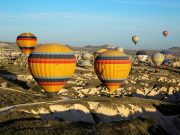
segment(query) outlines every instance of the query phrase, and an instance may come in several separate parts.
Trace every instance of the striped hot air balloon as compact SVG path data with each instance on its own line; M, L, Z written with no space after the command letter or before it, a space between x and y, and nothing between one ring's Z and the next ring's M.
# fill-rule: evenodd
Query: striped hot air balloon
M163 62L165 58L165 56L161 53L156 53L152 55L152 60L156 66L159 66L157 67L161 66L161 65Z
M30 71L34 78L41 87L47 92L51 93L60 91L60 90L65 84L72 76L75 70L76 64L76 59L74 53L67 47L63 45L59 44L44 44L46 45L41 45L39 46L29 55L28 62L29 67Z
M94 54L94 58L95 58L100 54L106 51L107 51L107 49L101 48L99 49L97 49Z
M29 55L33 50L36 46L37 44L37 39L35 35L31 33L24 33L20 34L17 38L16 42L19 47L26 56L30 56Z
M114 50L111 50L104 52L97 57L96 57L94 66L96 74L98 75L98 77L107 88L109 89L110 93L111 93L115 92L120 85L121 85L123 80L127 79L128 76L131 68L131 62L128 56L125 54L119 51Z

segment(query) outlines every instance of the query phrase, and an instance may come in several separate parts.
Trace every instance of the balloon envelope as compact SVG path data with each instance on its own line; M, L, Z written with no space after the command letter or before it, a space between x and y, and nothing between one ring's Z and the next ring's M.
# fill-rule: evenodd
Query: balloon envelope
M163 34L166 38L168 36L169 32L167 31L163 31Z
M116 49L117 51L124 52L124 49L121 47L117 47Z
M112 93L116 91L118 87L122 84L123 80L127 79L128 76L131 68L131 62L128 56L125 54L119 51L111 50L101 53L98 57L96 57L94 65L95 71L98 77L105 86L109 89L110 93Z
M170 61L173 57L173 53L169 51L165 50L161 51L160 53L164 54L165 58L166 59L162 62L166 65L168 65Z
M39 85L47 92L58 92L72 76L74 72L76 64L76 59L73 52L67 47L63 45L59 44L44 44L46 45L41 45L36 48L29 56L28 61L29 68L32 75Z
M161 53L156 53L152 55L152 60L156 66L160 66L163 62L165 58L165 56Z
M97 49L94 54L94 58L95 58L100 54L106 51L107 51L107 49L101 48L99 49Z
M136 45L140 39L140 37L136 35L132 37L132 40Z
M23 33L21 34L17 37L16 42L19 47L26 56L30 56L29 55L33 50L36 46L37 44L37 39L35 35L31 33Z
M148 56L146 52L144 51L138 51L136 54L137 59L141 62L147 61L146 60Z

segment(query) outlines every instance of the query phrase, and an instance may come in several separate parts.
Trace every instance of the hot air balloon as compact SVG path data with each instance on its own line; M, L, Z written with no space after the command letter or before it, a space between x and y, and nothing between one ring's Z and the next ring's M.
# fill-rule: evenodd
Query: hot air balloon
M105 86L109 89L110 93L114 93L121 84L122 84L123 80L127 79L128 76L131 68L131 62L128 56L125 54L119 51L114 50L110 50L105 52L104 52L100 54L100 55L96 57L94 65L95 71L98 77Z
M82 66L87 67L88 66L92 66L91 62L90 62L92 57L91 53L83 53L82 57L83 61L82 62Z
M76 59L74 54L71 49L61 44L44 44L46 45L41 45L36 48L29 56L28 61L29 68L32 75L37 82L42 88L45 92L50 93L55 93L59 91L72 76L75 70L76 64Z
M156 53L152 55L152 61L153 61L155 65L159 67L163 62L165 58L165 56L161 53Z
M163 31L163 34L166 38L168 36L169 32L167 31Z
M94 58L95 58L100 54L106 51L107 51L107 49L101 48L99 49L97 49L94 54Z
M17 38L16 42L19 47L26 56L30 56L29 55L33 50L36 46L37 44L37 39L35 35L31 33L24 33L20 34Z
M170 60L173 58L173 53L169 51L165 50L160 52L160 53L164 54L165 58L163 62L164 65L168 65Z
M116 49L117 51L124 52L124 49L120 47L117 47Z
M105 49L110 50L114 50L114 47L111 45L107 45L107 48Z
M132 40L136 45L140 39L140 37L136 35L132 37Z
M148 56L146 52L144 51L137 51L136 56L139 61L142 62L146 61L146 60Z

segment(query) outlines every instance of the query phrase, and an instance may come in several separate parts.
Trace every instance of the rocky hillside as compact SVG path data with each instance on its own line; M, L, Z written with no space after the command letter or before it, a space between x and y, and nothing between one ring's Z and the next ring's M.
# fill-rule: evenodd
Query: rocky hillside
M89 45L82 47L75 46L69 45L65 45L67 46L73 50L78 51L87 51L92 53L96 52L94 51L100 48L107 48L108 46L112 46L108 44L104 44L104 45L95 46L91 45ZM2 46L6 46L8 48L17 48L17 46L15 42L0 42L0 47ZM165 50L171 51L174 55L179 56L180 56L180 47L173 47ZM123 50L126 51L124 52L130 55L135 55L137 51L138 50L134 50L127 49ZM148 50L144 49L148 54L150 57L153 53L163 51L161 50Z

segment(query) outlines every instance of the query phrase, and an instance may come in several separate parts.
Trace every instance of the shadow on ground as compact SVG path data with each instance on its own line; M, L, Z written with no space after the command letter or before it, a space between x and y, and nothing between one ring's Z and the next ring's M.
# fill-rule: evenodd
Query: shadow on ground
M12 73L5 70L0 70L0 77L1 77L7 80L8 81L13 83L19 86L24 89L28 90L29 88L27 84L25 83L27 82L20 81L17 79L17 75Z
M3 115L6 120L0 122L0 132L4 134L25 134L23 133L32 134L61 134L65 135L72 134L77 135L75 134L102 135L108 135L113 133L113 135L141 135L139 134L148 135L150 134L155 135L159 134L166 135L179 135L180 131L180 121L178 117L180 114L180 110L176 111L176 113L172 112L174 111L180 106L178 105L171 106L169 105L160 105L155 108L160 109L155 112L144 110L141 112L130 113L127 117L121 115L117 115L109 116L104 114L91 112L86 114L84 111L76 109L70 109L66 111L57 111L45 114L40 114L40 118L37 117L37 115L29 115L24 112L17 112L19 113L16 117L12 117L15 112L9 112ZM172 111L167 114L163 112L170 107Z

